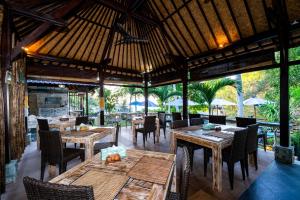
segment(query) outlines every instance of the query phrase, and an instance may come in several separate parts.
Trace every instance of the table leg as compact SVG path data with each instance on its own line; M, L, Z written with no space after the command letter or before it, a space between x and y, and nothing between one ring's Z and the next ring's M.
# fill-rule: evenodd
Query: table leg
M93 145L93 141L88 140L88 141L85 142L85 160L92 158L94 150Z
M133 143L136 144L137 143L137 139L135 135L135 131L136 127L134 123L132 123L132 131Z
M49 179L51 179L55 177L56 177L56 166L54 165L48 165Z
M37 145L37 150L40 150L40 144L39 131L39 126L36 127L36 131Z
M218 146L212 149L213 153L213 190L220 192L222 191L222 149Z
M160 133L160 127L159 120L157 124L156 122L157 129L156 130L156 142L159 143Z
M114 142L116 138L116 128L112 128L111 130L112 140ZM120 131L119 129L119 133L120 135ZM121 130L121 125L120 128Z

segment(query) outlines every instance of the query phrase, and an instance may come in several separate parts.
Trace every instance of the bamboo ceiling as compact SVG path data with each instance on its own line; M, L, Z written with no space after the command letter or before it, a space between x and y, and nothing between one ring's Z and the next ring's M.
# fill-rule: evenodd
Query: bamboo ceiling
M279 45L276 35L276 29L272 15L272 0L128 0L100 0L96 1L83 1L78 7L63 18L67 23L67 28L53 26L44 34L26 47L30 63L28 73L37 74L40 67L47 66L54 68L61 67L66 71L70 68L83 74L84 70L92 79L96 77L97 69L105 59L112 59L105 69L106 77L115 78L122 80L134 80L141 81L144 73L149 73L151 79L165 81L164 77L170 79L180 75L176 71L181 63L190 69L204 68L218 62L233 58L247 53L270 50L275 51ZM299 44L299 24L294 22L300 22L300 0L286 0L286 5L291 31L290 44L295 45ZM14 13L13 20L17 38L21 41L29 35L34 30L43 23ZM49 15L64 5L64 1L44 1L47 3L32 4L25 7L32 10ZM125 40L125 34L130 35L131 40ZM34 66L31 71L30 65Z

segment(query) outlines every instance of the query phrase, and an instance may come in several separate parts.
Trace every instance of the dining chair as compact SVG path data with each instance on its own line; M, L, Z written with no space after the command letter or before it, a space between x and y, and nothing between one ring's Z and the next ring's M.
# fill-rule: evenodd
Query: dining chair
M194 126L201 125L204 123L202 118L192 118L188 121L190 122L190 126Z
M257 122L256 118L248 118L240 117L236 117L236 123L238 127L246 127L250 125L256 124ZM262 139L263 141L264 151L266 151L266 147L267 137L266 132L262 131L258 132L257 130L257 139Z
M45 168L47 163L51 165L59 165L59 174L60 174L66 171L67 166L67 162L68 162L75 158L80 157L81 161L84 161L85 157L83 149L65 148L63 148L60 132L58 131L46 131L40 130L42 131L39 131L40 140L41 158L41 172L40 179L43 181Z
M257 170L258 169L257 154L258 142L257 138L258 124L253 124L248 126L248 131L246 144L245 153L245 168L247 177L249 176L248 161L248 155L250 155L252 154L254 158L255 169Z
M166 199L171 200L187 200L188 191L189 185L189 181L191 170L191 166L190 162L188 149L187 147L183 147L183 157L181 167L180 178L180 182L179 193L171 192L169 187L168 198ZM171 183L170 185L172 185Z
M164 136L166 139L166 114L164 112L160 112L158 115L160 126L160 128L162 128L164 132Z
M193 165L194 151L202 148L202 146L186 141L178 139L177 138L176 144L177 142L177 147L182 147L180 148L187 147L189 152L191 164L191 165L193 169ZM186 127L188 127L188 121L186 120L176 120L171 123L171 128L174 129Z
M178 120L182 120L182 117L180 112L172 112L172 120L174 121Z
M118 142L119 134L120 126L118 123L116 126L115 141L109 142L103 142L95 143L94 146L94 154L97 154L98 153L103 149L110 147L114 146L112 145L118 146Z
M154 132L153 133L154 143L155 145L155 136L156 126L155 124L156 116L146 116L144 122L144 124L142 128L137 128L135 131L135 136L137 139L137 134L140 133L144 134L143 135L143 145L145 149L145 141L148 133Z
M209 123L219 124L226 125L226 116L213 115L209 115Z
M193 114L189 113L189 119L197 118L201 118L201 114Z
M243 179L244 181L245 179L245 153L246 143L248 130L247 128L242 130L236 131L234 132L234 136L233 138L232 145L222 150L222 161L227 163L228 168L229 180L231 189L233 190L234 169L234 166L236 162L240 162ZM207 172L207 165L209 161L209 157L211 157L212 153L211 149L205 148L204 149L204 176L206 176Z
M48 131L49 131L49 127L48 120L46 119L37 119L39 128L39 130Z
M88 116L78 116L80 117L76 117L75 124L75 126L80 126L78 125L82 124L88 125L89 124L89 120Z
M91 186L82 186L70 185L58 184L47 182L43 182L27 176L23 178L23 182L28 200L37 200L39 199L44 200L57 200L55 199L64 200L78 200L76 199L85 200L94 200L94 196L93 187Z

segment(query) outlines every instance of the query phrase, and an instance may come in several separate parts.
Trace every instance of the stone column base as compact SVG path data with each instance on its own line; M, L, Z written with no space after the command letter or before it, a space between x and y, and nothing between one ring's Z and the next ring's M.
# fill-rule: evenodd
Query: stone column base
M294 147L292 146L288 147L284 147L279 145L275 145L274 147L275 155L275 160L286 164L292 164L294 161Z

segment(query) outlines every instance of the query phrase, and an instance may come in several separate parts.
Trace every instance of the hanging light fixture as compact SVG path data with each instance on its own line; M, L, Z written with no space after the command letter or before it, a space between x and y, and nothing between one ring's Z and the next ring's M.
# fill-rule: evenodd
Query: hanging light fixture
M100 72L97 72L97 76L96 80L99 81L100 80L99 73Z

